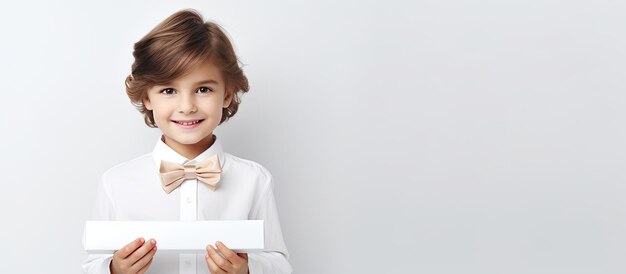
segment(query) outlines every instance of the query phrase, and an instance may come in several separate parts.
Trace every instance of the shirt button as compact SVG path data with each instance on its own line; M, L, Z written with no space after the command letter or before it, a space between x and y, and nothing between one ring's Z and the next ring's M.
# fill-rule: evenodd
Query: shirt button
M192 201L190 197L187 197L185 201L186 201L187 204L191 204Z
M186 268L190 268L191 266L191 262L187 260L184 262Z

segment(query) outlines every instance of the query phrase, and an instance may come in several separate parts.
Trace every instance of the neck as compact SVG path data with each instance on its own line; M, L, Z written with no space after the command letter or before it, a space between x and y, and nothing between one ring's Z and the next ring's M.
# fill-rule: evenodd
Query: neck
M165 144L181 155L189 160L190 160L195 158L214 144L216 138L211 134L197 143L193 144L182 144L174 141L163 135L162 139Z

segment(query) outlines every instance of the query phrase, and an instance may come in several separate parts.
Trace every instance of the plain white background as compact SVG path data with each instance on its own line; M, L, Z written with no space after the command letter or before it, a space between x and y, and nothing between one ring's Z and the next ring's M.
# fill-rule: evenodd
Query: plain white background
M0 88L0 147L1 273L79 273L84 254L81 244L82 224L89 217L99 175L109 167L151 151L159 132L145 127L139 113L129 104L122 84L132 62L132 45L167 16L182 8L196 8L207 18L222 24L233 40L251 84L251 92L243 97L240 113L216 131L228 152L261 163L274 173L281 222L295 273L626 273L626 35L626 4L622 1L511 0L439 1L179 1L172 3L157 1L48 1L3 3L0 8Z

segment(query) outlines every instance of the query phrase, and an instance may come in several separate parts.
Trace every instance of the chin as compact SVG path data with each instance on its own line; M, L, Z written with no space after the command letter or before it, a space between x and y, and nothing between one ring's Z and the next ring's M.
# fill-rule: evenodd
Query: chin
M168 128L168 130L162 130L163 134L169 139L177 143L185 145L194 145L205 140L213 135L213 131L205 128L198 128L194 131L186 132L180 132L179 129L173 128Z
M198 137L196 138L172 138L172 139L181 144L188 145L193 145L198 143L205 139L204 138Z

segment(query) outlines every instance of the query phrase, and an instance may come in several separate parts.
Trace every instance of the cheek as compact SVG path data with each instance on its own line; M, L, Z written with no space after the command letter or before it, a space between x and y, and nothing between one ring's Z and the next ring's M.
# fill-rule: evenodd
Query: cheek
M220 116L221 116L223 108L223 97L216 96L215 98L210 98L212 99L207 101L204 109L205 113L215 116L219 115Z
M159 122L164 123L169 122L170 118L170 114L169 110L162 108L158 107L154 107L156 108L153 108L153 114L156 121Z
M155 113L159 113L161 115L166 115L170 113L172 108L168 102L166 100L165 102L153 101L152 104L153 110Z

